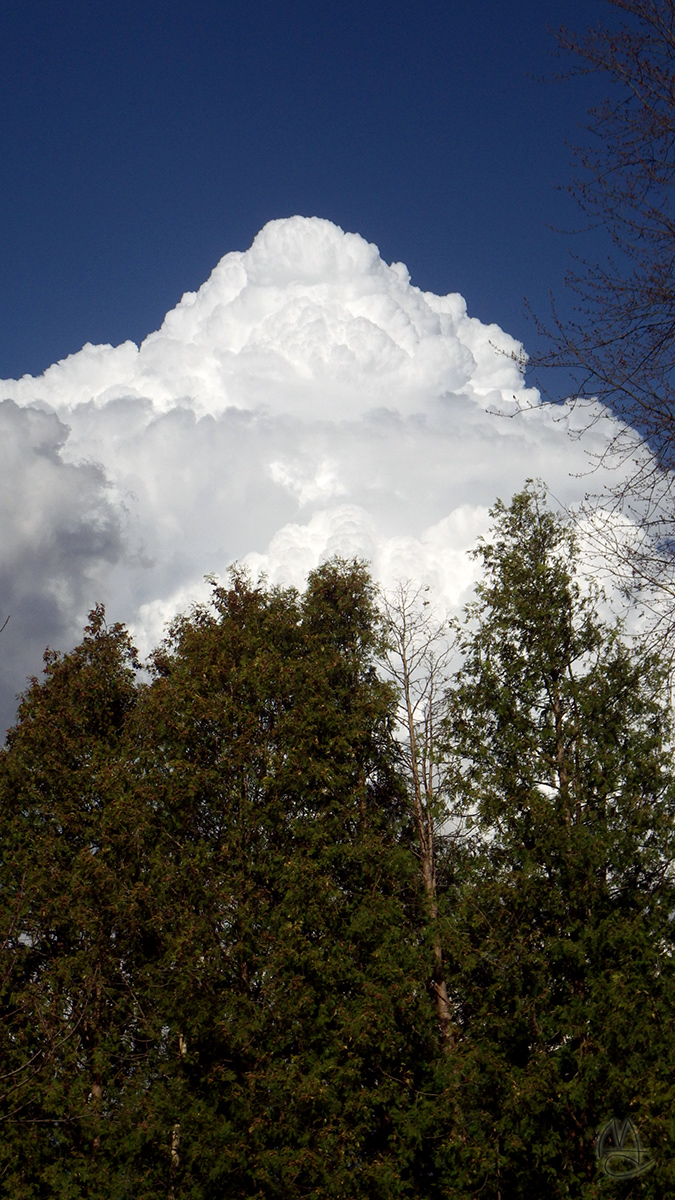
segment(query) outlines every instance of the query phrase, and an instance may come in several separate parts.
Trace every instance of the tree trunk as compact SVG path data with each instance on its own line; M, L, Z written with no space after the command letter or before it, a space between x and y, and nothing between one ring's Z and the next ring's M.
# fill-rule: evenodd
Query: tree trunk
M434 740L434 696L437 667L434 648L441 631L432 629L426 614L414 612L415 596L410 600L402 588L395 605L389 605L388 614L400 666L394 670L395 677L404 692L404 711L411 772L413 814L419 847L420 866L430 921L435 927L438 917L438 905L436 883L436 851L432 805L434 798L434 779L432 775L432 744ZM435 928L431 946L434 957L431 984L435 997L443 1051L450 1051L455 1043L452 1010L450 1006L440 931ZM411 652L418 665L422 664L425 675L416 699L413 694L414 684ZM418 720L415 714L421 697L423 701L423 747L420 753L417 734Z

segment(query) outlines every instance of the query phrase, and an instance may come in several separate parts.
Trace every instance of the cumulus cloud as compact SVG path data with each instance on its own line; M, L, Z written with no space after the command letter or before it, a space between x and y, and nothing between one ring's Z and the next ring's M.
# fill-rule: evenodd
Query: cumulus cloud
M451 607L466 599L476 570L464 553L488 523L487 509L499 495L506 500L528 477L541 476L564 503L580 500L585 491L586 447L601 451L616 426L602 414L582 445L567 435L575 413L540 406L537 393L525 388L521 371L522 347L499 328L470 318L460 295L437 296L414 287L403 264L385 264L374 245L319 218L292 218L268 223L247 251L227 254L197 293L187 293L142 345L86 346L39 376L0 382L3 542L0 551L0 613L13 612L3 643L2 718L11 719L14 694L39 666L38 646L75 642L87 607L104 598L111 617L130 623L144 651L157 641L168 618L204 593L203 577L239 559L276 581L302 584L307 571L332 552L365 556L385 583L405 576L429 580Z
M66 464L61 456L69 431L56 414L33 407L22 408L7 398L0 405L0 614L11 617L0 644L0 719L12 720L15 696L29 670L38 671L45 643L69 641L78 636L77 619L92 588L105 589L107 573L122 554L120 518L109 498L104 470L92 463Z

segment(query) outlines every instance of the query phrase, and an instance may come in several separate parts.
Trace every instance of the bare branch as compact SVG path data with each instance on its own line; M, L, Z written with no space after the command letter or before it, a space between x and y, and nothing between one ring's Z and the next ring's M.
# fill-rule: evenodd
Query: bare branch
M586 413L585 431L600 419L605 405L621 422L604 453L590 465L617 468L615 486L587 497L586 514L605 508L616 520L597 523L596 538L610 537L605 548L617 557L623 587L633 596L661 593L654 602L661 633L675 639L675 210L672 201L675 178L675 0L608 0L619 19L613 26L597 25L582 37L562 28L557 35L561 51L573 61L568 76L593 73L607 82L607 98L588 111L587 144L574 148L575 172L568 189L590 228L605 227L609 251L604 261L591 262L573 255L565 285L575 299L571 317L561 318L552 300L551 321L537 323L547 340L550 349L529 364L534 368L561 367L573 381L572 404ZM641 533L620 547L617 530L633 524Z
M428 587L407 581L400 583L393 593L381 595L387 643L384 662L387 672L399 687L399 722L401 753L408 774L412 812L418 841L417 852L432 927L438 921L437 866L437 842L440 829L447 819L443 782L443 773L437 746L441 706L449 681L448 666L452 648L452 628L449 623L438 619L430 600ZM432 933L434 968L431 984L436 1000L442 1047L448 1052L455 1039L440 933L437 928Z

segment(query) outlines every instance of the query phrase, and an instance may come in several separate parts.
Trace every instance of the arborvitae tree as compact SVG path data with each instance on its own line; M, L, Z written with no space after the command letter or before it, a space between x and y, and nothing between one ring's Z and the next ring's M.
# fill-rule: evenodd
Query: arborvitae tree
M177 1197L383 1197L433 1195L434 1182L423 1140L434 1111L427 1084L437 1042L423 983L426 953L421 928L422 896L409 850L412 834L391 734L395 698L374 670L379 634L372 585L360 564L330 563L312 574L305 594L256 586L235 571L230 588L214 587L213 604L179 620L154 662L155 680L137 707L134 767L145 807L155 807L157 920L166 944L158 996L168 1060L157 1093L166 1120L155 1158L166 1165L164 1184Z
M3 1062L0 1191L15 1198L156 1198L436 1196L441 1181L430 1166L425 1138L433 1124L435 1099L428 1091L438 1041L425 987L424 902L410 850L413 835L391 732L395 698L375 670L380 635L372 585L360 564L331 563L312 574L305 594L255 586L235 571L230 588L214 587L213 604L177 621L165 646L154 657L152 683L137 686L133 648L121 626L106 627L102 610L94 611L82 645L69 655L47 654L46 679L32 682L0 760L0 906Z
M134 650L120 625L106 626L101 607L92 612L82 645L66 657L47 651L44 681L33 680L20 705L18 720L0 757L0 990L2 1054L0 1073L0 1189L15 1198L125 1194L120 1184L119 1163L129 1157L139 1107L149 1084L146 1062L150 1033L138 993L143 960L147 955L147 887L139 845L144 830L132 797L121 781L120 746L136 698Z
M654 1160L651 1170L625 1187L658 1198L673 1193L673 947L674 886L672 868L675 807L668 694L657 662L630 652L618 629L599 620L596 594L582 590L575 577L576 542L567 525L544 508L541 497L530 489L494 510L494 534L477 549L485 572L463 636L464 663L449 698L448 751L453 756L457 810L475 821L475 844L454 909L454 962L449 970L460 1033L456 1061L457 1108L465 1120L449 1141L446 1162L459 1196L500 1195L504 1198L595 1197L617 1184L601 1172L595 1156L595 1141L608 1120L632 1117Z

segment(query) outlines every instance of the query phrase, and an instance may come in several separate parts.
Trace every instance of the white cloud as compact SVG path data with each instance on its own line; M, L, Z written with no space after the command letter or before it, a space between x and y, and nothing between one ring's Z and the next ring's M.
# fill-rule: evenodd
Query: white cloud
M270 579L301 584L308 569L333 551L369 557L379 578L426 577L453 607L465 599L476 569L464 553L487 524L487 509L498 495L507 500L527 477L541 476L564 503L580 500L586 490L584 445L601 451L614 425L602 416L583 445L567 436L574 413L540 407L536 392L524 388L518 361L523 349L503 331L470 318L460 295L436 296L413 287L403 264L384 264L375 246L320 219L296 217L267 224L248 251L227 254L198 293L188 293L142 345L87 346L36 377L0 383L9 434L2 434L3 476L0 616L12 610L2 649L7 666L2 714L10 720L14 693L40 664L36 649L50 639L64 646L78 639L87 608L104 598L112 618L128 620L147 650L172 614L204 593L203 574L222 572L235 559L266 570Z

